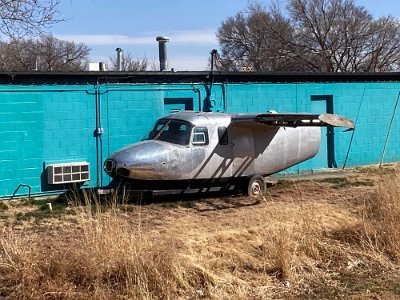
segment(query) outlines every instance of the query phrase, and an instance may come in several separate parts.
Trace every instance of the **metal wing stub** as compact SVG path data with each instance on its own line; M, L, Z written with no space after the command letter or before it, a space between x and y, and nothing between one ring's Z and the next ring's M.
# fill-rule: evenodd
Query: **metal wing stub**
M285 127L314 126L323 127L327 126L344 127L348 128L348 130L353 130L355 127L353 121L342 116L337 115L333 114L289 114L269 113L267 114L260 114L255 116L254 121L270 126Z
M349 130L353 130L355 129L355 125L353 121L342 116L333 114L321 114L320 116L319 114L319 119L325 124L332 126L339 127L346 127L348 131Z

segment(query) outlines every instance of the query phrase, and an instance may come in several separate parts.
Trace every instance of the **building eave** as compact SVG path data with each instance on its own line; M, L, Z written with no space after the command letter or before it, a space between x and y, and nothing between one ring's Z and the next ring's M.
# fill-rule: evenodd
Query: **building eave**
M209 82L220 83L245 83L249 82L256 83L296 83L319 82L327 83L348 82L396 82L400 81L400 72L387 72L377 73L373 72L357 73L331 73L309 72L214 72L213 74L208 71L192 71L172 72L168 71L160 72L149 71L143 72L118 72L112 71L90 72L0 72L0 84L75 84L120 83L205 83Z

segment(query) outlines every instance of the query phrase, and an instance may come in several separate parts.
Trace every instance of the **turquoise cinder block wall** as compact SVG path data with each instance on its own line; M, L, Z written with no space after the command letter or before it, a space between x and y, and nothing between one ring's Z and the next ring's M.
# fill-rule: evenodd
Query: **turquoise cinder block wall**
M195 110L203 109L215 111L236 112L264 112L268 110L275 110L279 112L302 112L325 113L330 109L335 113L349 117L357 123L355 132L344 132L339 128L334 128L334 165L338 167L380 163L391 117L393 122L384 162L400 161L399 136L399 110L394 114L394 108L400 89L400 83L395 82L319 83L248 83L215 83L210 91L210 84L196 83L190 84L168 83L141 84L51 85L0 85L0 183L0 197L7 197L13 194L21 183L31 186L34 194L57 192L66 187L47 185L46 169L48 164L69 162L86 161L90 163L91 180L85 183L86 187L106 186L109 182L109 177L102 171L102 162L114 151L126 145L140 140L147 132L156 119L175 109L183 109L189 107ZM298 172L328 168L328 158L327 131L322 129L321 152L313 159L291 168L287 172ZM16 194L21 195L27 193L26 187L21 187Z
M0 195L12 195L21 183L32 187L33 193L50 191L61 187L48 187L44 175L44 170L48 164L60 162L81 161L87 161L91 163L91 174L95 166L93 158L95 151L95 141L89 138L92 134L95 122L95 114L93 96L93 88L89 86L14 86L9 85L0 87L0 137L2 141L0 145ZM22 187L17 194L23 194L27 192L26 187Z
M137 141L144 137L156 119L170 112L165 109L164 99L186 99L192 102L191 109L199 110L199 99L204 93L204 86L200 85L197 88L190 84L105 84L101 85L35 85L31 86L11 85L0 86L0 137L2 141L0 148L0 197L25 194L29 191L26 186L31 186L33 194L59 192L67 186L47 184L47 168L49 164L86 161L90 163L91 180L85 183L83 187L98 187L107 185L111 179L103 172L102 163L112 152L126 145ZM19 184L24 185L17 191ZM101 130L101 134L97 134L97 129ZM179 104L171 104L175 106L180 108Z
M394 110L400 90L400 84L395 82L383 83L367 82L363 83L304 83L270 84L231 84L226 86L228 97L227 112L260 112L270 110L275 110L279 112L302 112L327 113L325 102L320 103L312 100L313 96L332 97L333 112L347 117L355 121L356 127L355 132L345 132L340 128L334 128L334 151L335 163L337 167L362 165L379 163L381 160L390 122L393 116L393 121L383 162L394 162L400 160L399 125L399 118L400 110ZM328 168L327 152L321 151L315 158L291 168L287 171L296 172ZM322 129L321 144L321 149L326 151L327 135L326 129Z

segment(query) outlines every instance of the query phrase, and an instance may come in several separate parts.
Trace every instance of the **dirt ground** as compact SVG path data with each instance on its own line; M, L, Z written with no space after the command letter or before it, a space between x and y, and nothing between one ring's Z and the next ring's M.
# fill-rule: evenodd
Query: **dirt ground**
M206 290L197 289L194 298L217 299L275 299L279 298L328 299L400 299L400 264L390 255L374 249L358 230L364 226L366 202L374 201L377 187L388 174L396 174L400 167L396 165L387 165L380 168L375 166L313 174L304 176L276 177L268 179L268 192L265 197L253 198L241 195L222 196L218 194L176 198L158 198L153 201L136 201L118 205L119 216L127 221L130 226L153 239L172 239L179 242L180 254L202 268L212 279ZM80 205L66 205L64 200L39 199L33 203L23 200L0 203L0 228L9 229L33 237L39 236L44 242L66 244L81 233L83 225ZM52 203L52 212L48 208L48 202Z

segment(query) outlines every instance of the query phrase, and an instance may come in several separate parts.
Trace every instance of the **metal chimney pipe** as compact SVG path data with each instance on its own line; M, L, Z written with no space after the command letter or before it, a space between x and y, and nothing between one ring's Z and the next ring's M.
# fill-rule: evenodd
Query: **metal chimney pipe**
M122 62L121 58L122 54L121 54L123 50L120 48L116 48L115 52L116 50L117 52L117 71L122 71Z
M156 40L159 44L159 55L160 67L160 71L163 71L167 69L168 68L167 63L167 51L166 44L169 40L169 38L167 37L160 36L156 38Z

